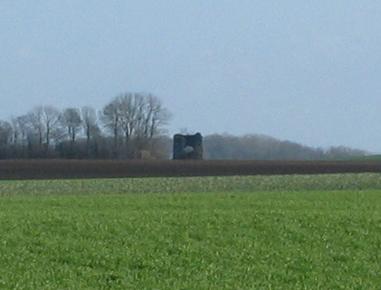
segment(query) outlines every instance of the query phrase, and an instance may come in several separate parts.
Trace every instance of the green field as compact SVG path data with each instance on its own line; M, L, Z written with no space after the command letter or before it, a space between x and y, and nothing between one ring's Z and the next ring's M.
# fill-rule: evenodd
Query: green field
M165 178L39 181L0 181L0 289L381 289L381 174L349 174L343 175L242 177Z

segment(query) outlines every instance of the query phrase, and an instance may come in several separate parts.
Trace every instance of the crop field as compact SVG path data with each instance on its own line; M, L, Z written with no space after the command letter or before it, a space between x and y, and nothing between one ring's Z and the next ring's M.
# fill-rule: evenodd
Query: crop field
M381 282L381 174L342 174L320 175L149 178L0 181L0 289L379 289Z
M132 160L128 161L108 160L0 160L0 180L19 179L45 179L102 178L148 177L216 176L261 175L317 174L334 173L381 173L381 160L370 160L344 161L242 161L220 160L195 161L149 160Z

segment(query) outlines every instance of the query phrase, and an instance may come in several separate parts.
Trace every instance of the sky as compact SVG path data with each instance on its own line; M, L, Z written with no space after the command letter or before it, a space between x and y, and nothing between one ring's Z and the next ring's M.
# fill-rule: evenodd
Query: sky
M317 147L323 147L343 145L381 153L381 1L359 0L265 0L107 0L80 1L76 0L0 0L0 120L23 114L39 104L55 105L59 108L89 105L100 109L114 97L124 92L146 92L158 96L174 116L168 128L171 134L186 129L190 132L242 134L264 134Z

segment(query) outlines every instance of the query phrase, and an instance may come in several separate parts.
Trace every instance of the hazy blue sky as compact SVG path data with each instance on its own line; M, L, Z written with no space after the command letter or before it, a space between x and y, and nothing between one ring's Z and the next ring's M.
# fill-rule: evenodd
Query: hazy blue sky
M113 97L124 91L150 92L158 95L175 115L170 128L172 133L181 128L207 133L226 132L234 134L261 133L316 146L345 145L381 152L381 1L359 0L278 0L231 0L147 1L109 0L105 1L53 0L0 0L0 118L21 114L38 104L53 104L60 107L90 105L100 108Z

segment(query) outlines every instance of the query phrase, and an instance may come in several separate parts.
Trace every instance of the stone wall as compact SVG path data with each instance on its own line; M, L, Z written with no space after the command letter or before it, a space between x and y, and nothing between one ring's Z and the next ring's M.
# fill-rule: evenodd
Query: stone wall
M187 135L177 134L174 136L173 157L174 160L202 160L203 158L203 139L202 134L198 133L194 135Z

